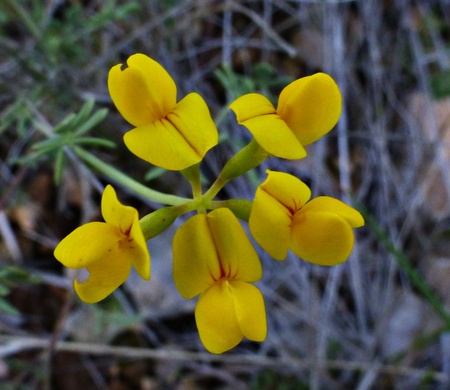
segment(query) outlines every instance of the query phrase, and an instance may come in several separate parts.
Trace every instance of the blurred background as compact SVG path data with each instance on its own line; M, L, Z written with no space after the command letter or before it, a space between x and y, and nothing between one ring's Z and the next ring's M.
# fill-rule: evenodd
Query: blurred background
M0 389L449 389L450 381L450 2L446 0L276 0L123 1L119 0L1 0L0 13ZM54 137L59 134L132 177L157 190L187 196L189 189L180 174L163 172L134 157L123 145L122 136L130 128L111 103L106 84L109 69L139 51L159 61L177 82L179 98L194 90L204 97L219 128L222 140L202 164L205 187L216 177L226 160L250 140L248 132L237 124L228 104L243 93L259 91L275 101L282 88L294 79L322 71L333 75L344 97L344 110L336 129L308 149L309 157L294 163L270 158L259 168L228 184L219 196L252 198L267 168L288 171L310 184L315 196L324 194L337 197L359 209L366 217L366 227L356 230L356 245L347 263L331 268L312 265L290 255L285 262L275 262L261 251L264 275L258 286L264 294L268 316L269 334L264 344L245 341L232 351L220 356L209 355L200 344L193 317L194 302L181 299L171 280L171 239L180 221L149 243L152 259L152 282L142 282L135 275L111 297L96 305L83 304L72 292L73 276L52 257L55 244L80 224L101 219L98 200L108 178L94 171ZM142 216L160 206L117 187L119 200L138 209ZM69 136L83 132L84 142Z

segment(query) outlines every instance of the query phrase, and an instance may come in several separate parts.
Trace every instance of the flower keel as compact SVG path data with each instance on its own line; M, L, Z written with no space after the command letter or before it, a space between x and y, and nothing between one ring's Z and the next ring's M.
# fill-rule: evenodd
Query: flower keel
M329 266L338 264L346 261L354 245L354 234L352 228L356 228L364 225L364 220L358 211L334 198L322 196L309 201L311 193L309 189L302 181L287 173L268 171L268 177L257 189L249 220L249 228L254 238L264 250L277 260L284 260L290 248L298 256L305 260L316 264Z
M198 214L186 221L175 234L173 242L173 273L176 286L182 296L190 298L200 294L195 313L196 321L201 341L207 350L213 353L222 353L236 346L244 337L256 341L262 341L265 337L267 330L266 316L263 298L258 289L250 283L259 280L262 274L261 264L257 255L238 220L229 209L219 208L207 214Z
M201 161L209 149L218 144L218 131L212 119L205 101L196 93L189 94L177 103L176 96L176 86L173 80L160 64L143 54L135 54L127 60L128 67L123 69L120 64L113 67L110 71L108 79L108 86L112 99L122 116L136 127L125 134L124 141L128 149L138 157L154 165L171 170L182 170Z
M83 282L75 280L74 285L76 292L82 300L88 303L94 303L103 299L124 283L128 276L133 265L141 277L148 280L150 276L150 258L144 237L140 228L137 211L131 207L122 205L118 200L114 188L108 185L105 189L102 198L102 212L105 222L91 222L78 228L61 241L55 249L54 254L57 260L67 267L76 269L85 268L90 272L87 280Z

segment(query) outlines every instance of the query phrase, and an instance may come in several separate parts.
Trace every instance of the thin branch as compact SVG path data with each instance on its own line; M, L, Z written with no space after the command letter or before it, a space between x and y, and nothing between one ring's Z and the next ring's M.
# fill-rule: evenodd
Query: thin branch
M255 355L244 355L232 354L216 355L200 352L191 352L173 349L149 349L129 347L119 347L100 344L59 341L54 345L55 351L80 353L94 355L109 355L123 358L140 359L171 360L190 362L194 361L235 365L247 365L265 367L287 367L297 369L309 369L316 367L332 370L355 371L372 371L375 366L380 374L423 378L424 377L431 377L437 382L450 383L450 377L443 372L402 366L369 362L355 362L340 360L323 360L287 358L273 358ZM5 344L0 347L0 356L5 356L12 353L27 350L47 348L52 340L36 337L31 337L0 335L0 343Z

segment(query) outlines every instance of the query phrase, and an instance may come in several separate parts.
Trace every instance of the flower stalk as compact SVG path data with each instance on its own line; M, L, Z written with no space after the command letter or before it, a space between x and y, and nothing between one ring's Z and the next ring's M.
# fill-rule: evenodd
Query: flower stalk
M147 187L136 181L129 176L118 170L92 154L79 147L74 147L72 150L85 162L89 164L94 169L103 174L116 183L119 184L141 196L155 202L167 205L180 205L185 203L191 199L189 199L173 195L160 192Z
M204 195L204 201L212 200L229 181L242 175L261 164L264 160L270 156L264 149L263 150L253 138L244 148L239 151L227 162L216 180Z

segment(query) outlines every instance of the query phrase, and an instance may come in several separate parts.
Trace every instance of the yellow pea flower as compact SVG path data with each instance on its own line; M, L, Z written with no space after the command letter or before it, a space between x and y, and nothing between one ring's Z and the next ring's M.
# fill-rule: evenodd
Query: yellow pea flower
M364 226L364 219L358 211L338 200L327 196L321 196L310 200L311 192L307 185L297 178L287 173L269 171L266 179L257 189L249 220L249 228L253 236L263 249L275 259L282 260L286 258L289 248L301 258L312 263L328 266L335 265L346 261L354 245L354 234L352 228Z
M177 103L177 91L176 86L172 78L160 64L143 54L138 53L128 57L126 68L121 63L111 68L108 78L108 88L112 99L118 110L125 119L135 127L124 135L124 141L128 149L138 157L154 165L171 170L182 170L201 161L208 150L218 143L218 131L211 117L208 107L202 97L196 93L190 93Z
M330 76L324 73L317 73L311 76L301 78L291 83L283 89L279 96L277 110L266 97L256 93L246 94L235 100L229 107L235 112L238 123L244 125L251 133L260 146L271 155L288 159L300 159L307 155L304 146L313 143L331 130L338 121L342 107L342 99L338 86Z
M118 201L115 191L109 184L104 191L101 202L101 210L105 222L91 222L79 227L61 241L55 249L54 254L55 258L68 268L78 269L85 268L90 272L87 280L82 282L74 280L74 287L81 300L88 303L95 303L105 298L126 281L133 265L141 277L146 280L150 279L150 258L146 243L139 222L137 209L123 205Z
M173 275L177 289L184 298L189 299L201 294L195 309L195 318L201 341L207 350L213 353L222 353L238 345L244 336L253 341L264 341L267 331L267 325L264 301L261 292L251 283L259 280L262 275L262 267L257 254L236 217L228 208L219 208L207 214L197 214L185 222L175 234L173 242Z

